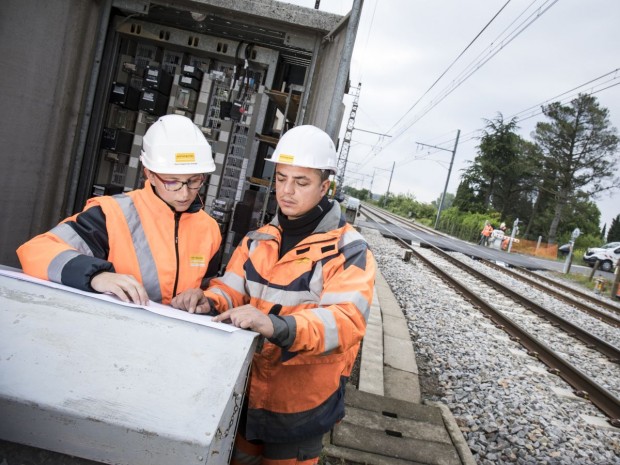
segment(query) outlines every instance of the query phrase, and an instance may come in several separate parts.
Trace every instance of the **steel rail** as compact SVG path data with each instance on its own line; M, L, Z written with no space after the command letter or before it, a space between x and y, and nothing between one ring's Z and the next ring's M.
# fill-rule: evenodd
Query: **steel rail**
M517 324L504 315L491 304L481 298L449 274L413 249L412 251L414 255L432 269L443 279L447 281L462 293L466 299L473 303L485 313L499 327L508 333L527 350L529 355L533 356L548 366L551 372L559 376L575 389L577 395L587 398L609 417L612 425L620 427L620 399L616 397L577 368L559 356L549 347L531 335Z
M610 315L584 303L583 300L593 303L611 312L616 312L620 313L620 307L615 306L595 298L591 296L545 277L534 273L522 267L512 266L508 268L500 266L488 259L477 257L475 259L496 270L527 283L573 306L606 323L615 327L620 327L620 318ZM389 212L385 212L385 216L393 219L407 226L424 231L425 229L416 224L410 224L405 220ZM552 286L556 286L571 295L565 294L538 281L542 281ZM577 300L569 295L577 296L582 300ZM517 273L510 268L518 270L524 274Z
M589 400L608 416L613 426L620 427L620 399L567 361L563 359L545 344L534 337L516 323L504 315L492 305L477 295L463 284L429 260L404 241L398 240L421 261L434 271L440 277L455 287L464 297L475 305L497 325L511 336L527 350L529 355L533 356L548 366L550 372L559 376L575 389L576 394ZM385 216L373 211L372 215L385 220ZM480 273L485 281L491 279L487 276ZM466 267L463 263L446 254L450 259L455 260Z
M515 278L547 293L552 295L556 298L565 302L612 326L620 327L620 319L596 309L584 303L577 300L570 296L552 288L528 276L525 276L515 272L508 268L500 266L487 259L477 259L482 263L489 267L506 274L511 277ZM539 276L537 275L531 274L534 276Z
M613 363L620 363L620 349L595 336L578 326L561 317L549 310L481 272L460 261L441 249L433 248L432 251L451 263L489 285L503 294L508 296L530 310L549 321L553 325L560 328L571 336L575 337L584 343L590 348L595 349L608 357Z
M543 281L551 285L559 288L578 297L580 299L586 300L610 311L620 314L620 307L601 300L575 289L573 289L566 285L544 276L532 272L522 267L514 267L518 270L529 276L535 277L535 279Z

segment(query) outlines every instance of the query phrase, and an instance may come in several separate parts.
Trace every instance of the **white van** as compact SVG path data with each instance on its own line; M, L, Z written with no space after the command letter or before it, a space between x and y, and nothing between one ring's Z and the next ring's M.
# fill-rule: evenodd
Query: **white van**
M600 269L608 272L613 271L613 268L620 259L620 242L611 242L600 247L594 248L589 248L584 255L583 260L590 266L594 266L597 260L600 261Z

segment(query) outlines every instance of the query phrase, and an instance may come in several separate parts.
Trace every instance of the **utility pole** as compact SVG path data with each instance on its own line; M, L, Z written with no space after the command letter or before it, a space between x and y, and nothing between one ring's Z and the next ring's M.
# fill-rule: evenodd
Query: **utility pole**
M335 198L339 201L342 197L342 192L346 169L347 162L355 119L357 111L360 91L361 91L361 81L356 89L354 87L354 98L350 114L337 163L336 189Z
M435 223L433 228L437 229L439 222L441 213L443 206L446 193L450 178L456 151L458 144L460 136L460 130L461 129L457 130L457 134L455 142L454 147L451 151L444 148L417 142L420 145L430 147L440 150L448 151L452 153L451 159L446 180L443 192L441 196Z
M370 184L370 194L372 200L372 187L374 182L375 170L373 170L373 173Z
M389 195L389 191L391 184L391 182L395 166L395 162L393 162L393 166L391 172L389 181L387 189L384 200L384 208L387 204L387 200Z

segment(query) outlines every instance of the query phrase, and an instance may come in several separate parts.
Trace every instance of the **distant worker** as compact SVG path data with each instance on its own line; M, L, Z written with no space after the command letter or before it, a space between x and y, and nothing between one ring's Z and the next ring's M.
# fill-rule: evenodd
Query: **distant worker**
M25 273L86 291L114 294L124 301L145 305L150 300L168 304L177 293L192 288L206 286L206 278L216 275L221 237L217 223L203 209L203 204L198 192L205 181L206 174L215 170L211 148L201 131L190 119L179 115L165 115L154 123L144 135L141 159L146 180L144 188L113 196L94 197L88 201L83 211L64 220L50 231L35 237L18 248L17 253Z
M322 438L344 415L344 391L364 335L372 301L376 264L365 240L343 217L339 204L328 199L329 175L337 170L335 147L330 137L317 127L306 125L293 128L283 135L269 161L275 163L275 183L278 212L270 224L248 233L234 252L224 275L213 280L207 291L186 292L173 299L172 305L193 313L220 312L215 321L231 320L233 325L254 330L266 338L264 345L254 356L246 399L243 409L231 464L317 464L322 448Z
M485 221L485 224L483 229L481 232L481 237L478 245L487 246L489 242L489 239L494 230L492 226L489 221Z

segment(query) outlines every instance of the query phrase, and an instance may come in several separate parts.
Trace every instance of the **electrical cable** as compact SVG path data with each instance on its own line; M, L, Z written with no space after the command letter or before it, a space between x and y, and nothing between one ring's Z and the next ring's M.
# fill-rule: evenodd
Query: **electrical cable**
M509 43L528 27L537 19L556 3L559 0L556 0L543 11L538 13L536 17L527 24L513 37L490 56L481 64L476 67L458 83L437 102L433 105L431 101L431 106L424 111L422 115L396 134L384 145L377 151L369 152L365 157L365 161L375 156L390 145L420 119L458 87L468 78L500 51ZM519 14L516 19L511 22L500 34L486 49L492 48L494 43L516 22L528 11L537 0L533 0L528 6L528 7ZM502 6L502 7L485 26L476 36L459 56L457 59L469 48L480 35L507 5L508 2ZM386 132L390 133L411 110L419 101L421 98ZM532 17L535 13L531 13L519 26ZM545 0L541 7L538 8L538 11L546 5L550 0ZM434 86L447 70L437 79L431 88ZM452 67L456 60L447 68ZM427 90L424 95L428 94ZM471 65L464 69L468 69ZM477 56L480 57L481 54Z
M490 25L504 9L510 2L512 0L508 0L487 23L470 42L452 62L443 72L423 94L387 132L389 133L392 129L398 125L403 118L413 110L417 105L435 86L441 79L453 66L474 43L481 35Z
M592 95L614 87L620 84L620 82L615 83L599 89L594 90L594 88L602 86L614 81L620 79L619 71L620 67L616 69L590 80L582 84L543 101L538 104L529 107L510 116L504 119L510 120L516 117L518 122L524 121L530 119L543 113L541 106L551 103L558 102L562 104L571 101L582 93L579 89L611 75L616 74L614 77L594 86L592 91L585 93L587 95ZM465 143L478 138L477 134L482 130L478 129L464 135L460 143ZM520 117L519 115L536 110L536 112L524 117ZM560 101L556 99L565 95ZM444 143L453 142L453 140L444 142ZM573 94L567 95L570 91Z
M399 137L427 114L449 95L459 87L470 77L507 45L516 38L535 21L539 18L554 5L560 0L554 0L552 4L547 7L544 11L538 13L536 17L526 24L511 37L507 41L505 44L500 44L499 48L481 62L476 65L474 69L454 84L452 84L442 91L443 95L440 92L438 100L431 101L428 106L409 123L400 132L393 136L390 142ZM529 20L533 14L525 20ZM544 3L539 9L544 7ZM547 0L545 4L549 1ZM522 22L519 26L523 24Z
M372 14L369 27L367 36L366 37L366 41L362 55L364 57L366 56L366 52L371 34L377 7L379 0L376 0L375 3ZM358 81L359 82L363 82L364 62L360 65L360 77Z
M516 27L521 29L511 31L507 38L507 42L503 44L489 56L485 57L481 63L473 62L473 70L468 73L452 88L449 86L442 92L446 93L437 102L433 103L416 119L398 133L384 145L379 145L379 150L375 150L376 145L364 158L364 163L370 158L375 156L390 145L414 124L458 87L476 71L490 60L494 56L552 7L556 4L558 0L553 1L550 5L546 6L551 0L546 0L535 12L531 14ZM542 113L542 109L524 118L518 116L540 107L545 104L567 94L590 84L610 75L618 72L620 68L609 72L567 91L566 91L539 104L521 111L511 116L509 119L517 117L520 122L529 119ZM475 130L461 138L461 144L477 138L481 130ZM536 1L534 0L508 27L503 30L499 37L501 37L512 25L517 22ZM389 129L388 133L416 106L422 97ZM608 86L588 93L590 95L606 90L620 84L619 82ZM456 61L455 59L450 65L435 82L429 89L430 90ZM598 86L603 85L613 81L620 77L616 76L609 80L596 85ZM576 95L571 95L566 99L570 100ZM456 58L458 59L463 53L473 42ZM472 63L465 69L472 68ZM493 42L488 48L493 48ZM493 19L500 13L500 9ZM464 71L458 76L463 76ZM480 32L475 38L479 38ZM378 145L382 141L379 138ZM478 57L485 53L483 51ZM443 143L451 142L450 140ZM429 92L427 91L423 96ZM505 4L502 9L507 5Z

